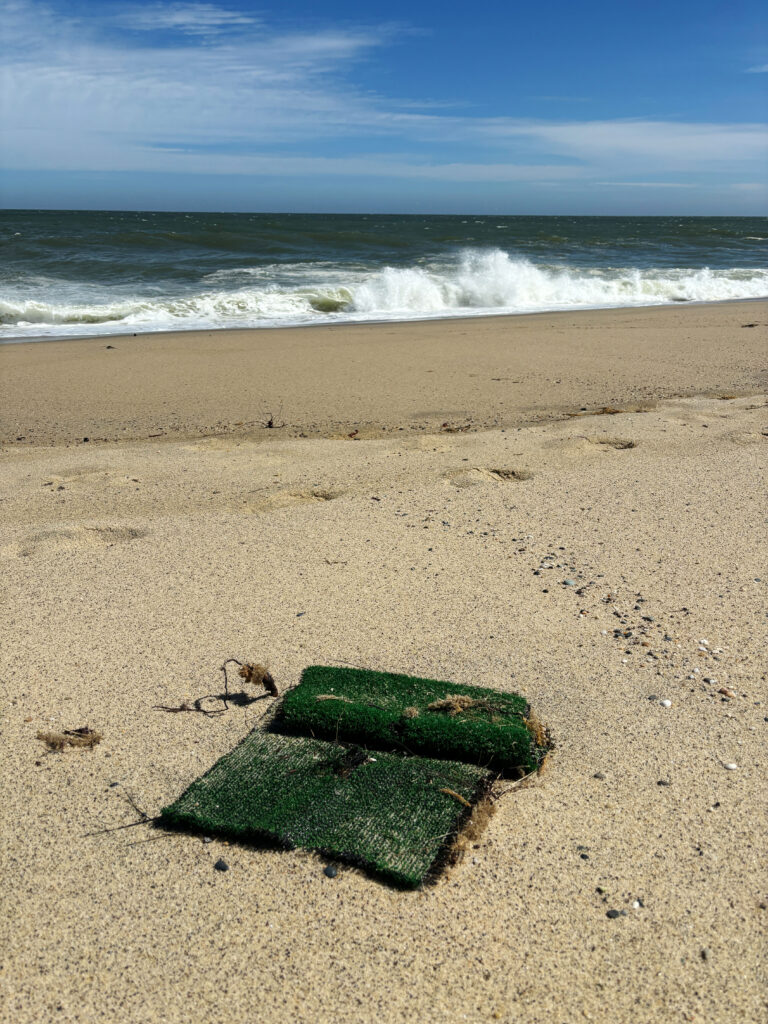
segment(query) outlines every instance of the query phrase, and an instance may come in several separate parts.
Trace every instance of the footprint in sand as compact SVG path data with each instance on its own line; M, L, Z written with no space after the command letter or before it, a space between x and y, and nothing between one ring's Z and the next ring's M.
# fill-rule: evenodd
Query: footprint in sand
M24 558L56 553L111 546L115 544L127 543L147 535L149 531L128 527L87 527L73 526L69 527L47 529L31 534L20 542L3 549L3 555Z
M482 484L519 482L533 479L533 473L525 469L472 467L474 468L454 471L445 474L445 478L455 487L464 488Z
M321 488L312 488L303 490L285 490L266 495L256 501L246 502L241 511L252 513L265 513L299 505L312 504L321 504L339 498L344 492L340 490L332 490Z
M127 487L140 482L138 472L127 470L117 472L110 470L85 468L81 469L64 471L66 475L54 475L47 478L42 486L54 488L61 487L68 490L79 491L91 491L98 487L108 486L121 487Z

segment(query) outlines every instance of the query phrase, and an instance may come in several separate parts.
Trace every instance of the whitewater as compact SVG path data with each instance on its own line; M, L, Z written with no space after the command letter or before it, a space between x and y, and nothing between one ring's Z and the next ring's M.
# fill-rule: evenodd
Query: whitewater
M175 330L262 327L474 316L763 298L768 292L765 225L752 219L717 236L700 224L677 235L662 218L644 219L644 237L618 218L508 218L499 225L497 219L419 218L404 231L383 217L368 225L366 217L334 223L333 218L286 218L265 223L252 215L248 226L220 215L217 221L200 224L201 215L81 214L81 240L72 231L77 215L40 214L23 230L2 237L2 255L17 249L22 257L4 261L0 277L0 339L4 341ZM186 232L158 230L157 217L191 219ZM507 245L490 244L494 232L505 231ZM431 229L448 237L425 239Z

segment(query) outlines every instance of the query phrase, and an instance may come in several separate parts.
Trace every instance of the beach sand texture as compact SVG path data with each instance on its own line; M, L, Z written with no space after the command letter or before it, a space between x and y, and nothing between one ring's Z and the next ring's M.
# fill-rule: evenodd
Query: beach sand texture
M751 1022L767 1020L766 747L766 471L768 447L767 303L738 304L341 328L169 335L4 346L0 351L2 636L0 698L3 769L0 778L0 1018L11 1021L406 1022ZM281 690L296 683L306 665L341 663L520 692L551 730L556 745L544 774L501 798L488 828L460 865L422 892L400 892L343 865L332 879L319 856L158 833L146 825L104 832L156 814L254 727L274 703L268 695L215 716L163 710L223 692L221 665L227 657L266 662ZM36 733L88 725L103 734L97 747L48 753Z

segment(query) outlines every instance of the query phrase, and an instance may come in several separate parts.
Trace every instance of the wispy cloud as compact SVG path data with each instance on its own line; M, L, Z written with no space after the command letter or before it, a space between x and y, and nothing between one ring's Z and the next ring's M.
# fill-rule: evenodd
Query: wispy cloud
M595 184L602 186L642 188L691 188L695 186L691 183L667 182L629 181L600 181Z
M5 0L1 13L4 54L0 85L4 164L17 169L132 170L230 174L363 176L474 182L532 182L582 181L638 188L682 188L710 173L748 182L768 163L768 136L763 125L616 119L553 120L474 116L464 107L459 114L412 99L394 101L365 91L354 83L358 63L398 43L398 29L390 25L332 28L316 32L278 31L255 16L211 3L109 5L102 20L80 20L38 0Z
M136 31L176 31L190 35L207 36L240 29L245 26L251 27L260 23L258 19L238 11L231 11L206 3L193 3L189 4L177 3L127 7L118 13L114 19L115 23L125 28Z
M768 63L763 65L755 66L747 69L747 73L768 73Z

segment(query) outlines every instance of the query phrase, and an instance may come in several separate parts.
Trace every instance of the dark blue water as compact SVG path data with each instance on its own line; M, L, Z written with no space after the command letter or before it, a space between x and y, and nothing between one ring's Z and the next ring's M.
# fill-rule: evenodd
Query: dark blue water
M260 326L474 315L749 298L768 296L768 218L687 218L402 216L6 211L0 213L0 340L210 327Z

